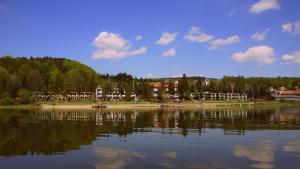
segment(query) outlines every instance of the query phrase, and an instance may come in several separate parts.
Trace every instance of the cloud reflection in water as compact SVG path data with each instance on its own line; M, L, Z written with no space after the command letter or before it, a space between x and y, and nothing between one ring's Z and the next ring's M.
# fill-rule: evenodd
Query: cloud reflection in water
M132 162L134 158L144 158L146 157L142 154L138 152L129 151L124 149L116 148L96 147L95 146L94 151L95 156L99 158L101 160L96 164L95 168L98 169L120 169L124 168Z
M296 140L294 141L289 141L284 144L283 149L285 152L298 152L299 154L300 150L300 140Z
M274 166L272 163L274 162L275 150L275 145L273 141L269 140L262 140L264 141L259 141L256 145L252 146L246 146L240 145L235 147L234 150L234 155L237 157L244 157L255 162L257 163L250 166L261 169L270 169L274 167Z

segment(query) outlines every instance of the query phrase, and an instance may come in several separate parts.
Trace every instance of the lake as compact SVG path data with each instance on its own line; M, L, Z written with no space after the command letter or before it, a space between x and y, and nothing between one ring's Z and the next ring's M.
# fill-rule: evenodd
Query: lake
M15 169L19 168L34 169L104 169L147 168L151 169L158 168L221 169L251 168L268 169L274 168L295 169L300 169L300 108L287 107L267 108L255 108L228 107L224 108L218 108L195 110L128 109L124 110L52 110L29 109L25 110L15 109L0 109L0 169Z

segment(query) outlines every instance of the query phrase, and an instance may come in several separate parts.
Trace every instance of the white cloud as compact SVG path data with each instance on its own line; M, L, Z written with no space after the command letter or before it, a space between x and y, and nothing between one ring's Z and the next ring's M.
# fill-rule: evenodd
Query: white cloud
M164 56L172 56L176 55L176 51L175 48L172 48L168 50L163 52L161 55Z
M276 10L280 9L280 7L277 0L259 0L258 2L252 5L249 11L251 13L260 13L267 10Z
M122 38L120 34L105 32L100 32L98 36L95 38L93 43L96 47L103 48L120 49L126 49L130 48L130 44L129 41L123 38Z
M172 75L171 77L176 78L182 77L184 75L182 74L174 74L176 75Z
M149 74L144 75L144 78L149 78L153 77L153 74L149 73Z
M156 44L161 45L167 45L176 39L177 33L173 32L175 33L164 32L161 37L156 43Z
M138 37L137 35L135 39L138 40L138 41L143 39L143 35L138 35Z
M184 36L184 40L185 39L191 42L195 42L202 43L207 42L213 39L214 37L214 36L207 34L203 32L202 33L199 27L193 27L195 26L191 27L188 34Z
M225 39L219 39L221 38L212 41L210 45L209 49L216 49L222 46L227 45L228 45L240 42L240 37L236 35L229 37Z
M282 25L282 31L285 32L292 32L292 30L293 24L290 22L287 23Z
M249 48L246 52L240 52L234 53L231 58L238 62L254 61L256 61L259 65L268 64L269 64L275 61L274 52L273 48L264 45L262 46L257 46Z
M290 22L286 22L288 23L282 25L282 30L283 32L287 32L295 35L300 33L300 21L295 21L294 23Z
M127 40L123 38L120 34L114 33L104 32L100 32L98 36L94 39L93 44L97 49L93 52L93 58L98 59L117 59L124 58L130 56L141 55L146 53L147 51L147 47L141 47L138 49L134 50L130 50L131 46L130 41Z
M266 29L262 32L258 32L254 33L251 37L251 39L258 41L262 41L266 38L267 34L267 33L271 30L268 28Z
M189 33L194 34L201 33L200 28L198 27L192 26L189 31Z
M229 37L225 39L221 39L221 38L217 39L213 40L215 38L214 37L213 35L206 34L208 33L201 32L200 28L198 27L192 26L194 27L191 27L188 33L188 34L185 35L184 38L185 39L191 42L203 43L208 42L212 40L214 41L211 42L209 49L215 49L225 45L227 45L240 42L240 37L236 35Z
M282 59L288 63L295 63L300 64L300 51L296 51L298 52L294 52L291 54L286 54L282 56Z

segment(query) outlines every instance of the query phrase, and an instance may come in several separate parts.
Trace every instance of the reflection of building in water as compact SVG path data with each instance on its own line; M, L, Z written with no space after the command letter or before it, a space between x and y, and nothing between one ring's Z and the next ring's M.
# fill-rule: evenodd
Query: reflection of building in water
M95 118L94 114L83 112L39 112L37 113L36 114L36 118L40 120L54 120L52 121L60 120L77 121L94 121L95 119Z
M125 130L121 132L144 131L154 128L162 128L163 132L174 133L180 130L185 131L185 133L192 132L187 129L199 129L199 131L205 128L221 128L224 130L224 134L229 135L236 134L240 135L245 133L245 130L258 129L272 129L277 128L281 129L286 128L295 129L295 126L299 128L300 118L300 113L296 113L290 112L282 113L271 110L240 109L215 109L217 110L208 109L206 110L193 111L181 110L155 110L143 112L144 111L130 111L126 112L117 110L118 111L96 112L76 112L72 111L60 112L42 112L36 113L36 119L41 120L55 120L78 121L89 121L100 127L107 129L114 128L108 131L112 131Z
M100 125L99 126L103 125L102 120L103 120L102 115L101 113L97 112L96 115L95 122L96 120L96 125Z
M288 109L283 111L283 110L278 109L278 110L273 113L270 116L269 120L270 122L286 124L285 123L299 124L300 122L300 112L296 109Z

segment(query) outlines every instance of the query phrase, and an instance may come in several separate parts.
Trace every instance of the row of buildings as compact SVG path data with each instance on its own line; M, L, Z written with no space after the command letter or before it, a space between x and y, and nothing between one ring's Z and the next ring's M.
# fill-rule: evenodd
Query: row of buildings
M246 93L216 93L204 92L200 97L196 95L198 94L196 93L191 93L191 97L192 99L196 98L204 100L244 100L248 98ZM171 98L177 100L180 98L178 92L179 85L179 81L177 79L175 82L174 80L173 86L174 93L173 95L169 94L169 91L170 87L168 83L160 82L150 82L151 90L152 88L152 93L153 97L158 97L159 89L163 89L162 90L167 98ZM210 81L206 80L205 79L204 86L208 86L209 82Z
M212 100L244 100L248 99L247 94L245 93L213 93L205 92L203 95L202 99L205 100L207 99Z
M33 92L35 96L36 100L71 100L69 101L76 100L90 100L95 99L99 100L103 99L108 100L121 100L125 98L125 90L123 94L121 94L119 88L114 88L112 92L108 94L104 94L102 88L98 87L95 92L68 92L65 94L62 92ZM131 95L132 99L137 99L136 94L132 93Z
M122 89L122 93L120 88L114 88L110 93L104 93L103 89L99 85L95 90L95 92L69 92L65 93L61 92L34 92L37 100L89 100L93 99L100 100L124 100L126 97L126 90ZM175 80L172 87L173 92L170 94L171 87L169 83L161 82L149 82L151 88L152 96L155 98L159 97L159 92L162 92L165 98L176 100L180 100L179 94L178 89L179 91L179 81ZM247 94L241 93L216 93L204 92L200 97L198 93L191 93L191 99L212 100L243 100L247 99ZM129 97L133 100L138 100L136 93L131 93ZM204 85L208 85L208 81L205 81Z
M61 92L34 92L37 100L90 100L94 99L99 100L124 100L127 96L125 89L114 88L110 93L104 93L103 89L99 85L95 90L95 92L69 92L65 93ZM176 100L180 100L179 93L179 80L176 80L172 83L168 83L168 81L149 82L151 89L151 93L153 98L157 98L161 93L166 98ZM202 100L244 100L248 99L247 93L217 93L205 92L203 93L191 93L190 97L193 99ZM300 100L300 91L298 88L294 90L289 90L283 87L276 89L269 87L270 93L273 99L278 100ZM131 93L129 96L132 100L138 100L139 96L135 93ZM208 86L210 81L206 78L203 85ZM172 84L174 86L169 86Z

